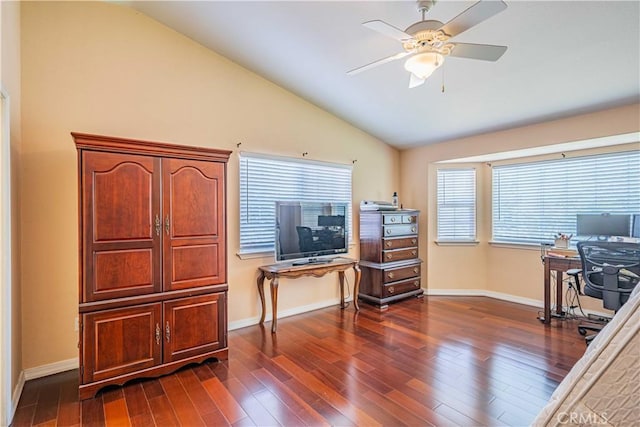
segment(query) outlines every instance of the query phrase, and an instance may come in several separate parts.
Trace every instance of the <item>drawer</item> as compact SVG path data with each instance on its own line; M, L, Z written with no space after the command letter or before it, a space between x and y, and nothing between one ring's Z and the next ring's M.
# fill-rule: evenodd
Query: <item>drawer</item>
M399 214L397 215L383 215L383 224L413 224L417 223L417 215L405 215Z
M401 294L421 288L420 287L420 278L413 278L411 279L383 285L383 298Z
M390 262L411 259L418 257L418 247L403 249L383 251L383 262Z
M401 225L387 225L383 226L383 235L386 237L394 236L413 235L417 234L418 230L418 224L409 224L405 225L403 224Z
M405 248L416 247L418 246L418 239L416 235L415 237L411 237L388 239L383 239L383 250L388 250Z
M420 276L420 264L397 268L391 269L385 269L383 279L384 283L394 282L418 276Z

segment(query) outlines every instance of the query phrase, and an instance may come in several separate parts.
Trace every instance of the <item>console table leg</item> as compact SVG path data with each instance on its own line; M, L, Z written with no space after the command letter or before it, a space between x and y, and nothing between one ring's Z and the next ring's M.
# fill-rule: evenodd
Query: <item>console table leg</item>
M272 303L272 317L273 315L272 322L272 333L275 333L277 328L277 310L278 288L279 283L278 278L275 274L271 281L270 288Z
M261 303L262 312L259 324L263 324L265 320L266 310L264 291L264 285L265 275L262 271L257 280L257 286L260 299Z
M346 307L345 303L344 290L344 271L339 271L338 273L339 277L340 291L340 306L342 310Z
M360 307L359 306L358 300L360 281L361 275L361 271L358 265L356 263L353 267L355 276L354 281L354 286L353 297L354 307L356 311L359 311Z

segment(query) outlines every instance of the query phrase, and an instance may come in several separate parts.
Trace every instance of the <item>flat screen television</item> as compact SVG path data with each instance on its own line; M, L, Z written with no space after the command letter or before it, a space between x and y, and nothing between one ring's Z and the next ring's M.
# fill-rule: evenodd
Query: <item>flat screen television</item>
M275 258L277 262L291 262L295 265L301 264L330 262L332 258L348 252L348 204L332 202L302 202L278 201L275 207Z
M615 236L621 236L626 237L630 236L631 224L631 215L625 214L577 214L576 218L577 230L577 236L595 236L601 238Z

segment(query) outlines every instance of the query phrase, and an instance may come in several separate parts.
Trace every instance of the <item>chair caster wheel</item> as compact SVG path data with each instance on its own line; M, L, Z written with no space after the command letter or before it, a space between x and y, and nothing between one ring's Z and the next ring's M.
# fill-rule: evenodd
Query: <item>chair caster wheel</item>
M585 328L579 327L578 330L579 334L583 336L585 336L587 334L587 330Z

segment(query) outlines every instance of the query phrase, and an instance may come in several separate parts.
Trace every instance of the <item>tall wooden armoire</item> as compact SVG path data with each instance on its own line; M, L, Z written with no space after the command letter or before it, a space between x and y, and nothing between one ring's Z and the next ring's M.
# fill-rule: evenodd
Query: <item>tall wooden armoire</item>
M158 376L171 372L187 364L213 358L224 359L228 357L227 324L226 165L231 152L225 151L76 133L72 133L78 151L79 179L79 250L80 399L90 398L102 387L115 384L121 385L134 378Z

